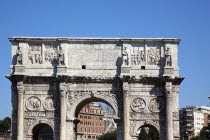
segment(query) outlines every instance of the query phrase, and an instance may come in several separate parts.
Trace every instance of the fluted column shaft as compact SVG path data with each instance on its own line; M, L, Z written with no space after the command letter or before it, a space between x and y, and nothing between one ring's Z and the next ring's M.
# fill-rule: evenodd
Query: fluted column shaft
M173 106L172 97L172 82L166 82L165 88L166 100L166 140L173 140L173 123L172 110Z
M18 82L17 85L18 102L18 111L17 126L17 140L23 140L24 138L24 110L23 106L24 102L23 99L24 89L23 82Z
M60 140L65 140L66 123L66 85L63 83L61 83L60 86Z
M124 140L128 140L129 138L129 109L128 105L129 107L128 102L129 104L128 97L129 93L128 89L129 91L129 86L127 82L124 82L123 85L123 97L124 103L123 101L124 105L124 111L123 109L124 115L124 122L123 120L124 124Z

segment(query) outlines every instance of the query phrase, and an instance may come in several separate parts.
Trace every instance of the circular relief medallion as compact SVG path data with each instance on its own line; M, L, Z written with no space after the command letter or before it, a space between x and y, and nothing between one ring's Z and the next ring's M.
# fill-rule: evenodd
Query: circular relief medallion
M144 100L141 98L136 98L132 101L131 106L131 108L136 112L141 112L146 108L146 104Z
M157 113L162 111L163 107L163 101L161 99L157 98L152 98L154 99L151 99L149 106L150 111L154 112L158 112Z
M54 110L55 108L55 103L53 99L53 97L48 97L44 100L46 101L43 103L44 108L47 110Z
M40 99L37 97L33 96L29 98L26 103L26 107L27 109L32 111L36 111L40 109L41 103Z

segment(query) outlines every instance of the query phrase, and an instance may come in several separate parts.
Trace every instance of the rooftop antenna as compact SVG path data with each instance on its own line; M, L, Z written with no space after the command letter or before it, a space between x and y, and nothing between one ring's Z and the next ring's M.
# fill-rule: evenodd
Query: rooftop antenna
M208 96L209 102L209 107L210 105L210 96Z

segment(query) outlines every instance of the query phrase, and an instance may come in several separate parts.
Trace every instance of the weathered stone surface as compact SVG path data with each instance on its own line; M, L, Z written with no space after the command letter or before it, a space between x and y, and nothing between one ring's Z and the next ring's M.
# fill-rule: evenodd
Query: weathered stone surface
M54 130L54 139L61 140L75 140L75 126L77 122L77 116L81 108L86 104L90 102L99 101L109 104L115 112L114 117L118 127L117 132L118 140L132 140L137 138L139 134L139 130L144 126L150 126L157 130L161 140L170 140L179 138L179 123L177 123L178 99L179 84L182 82L183 78L179 76L179 69L177 65L177 55L179 39L172 39L152 38L154 39L134 38L129 39L123 38L62 38L23 38L12 38L8 39L12 42L12 60L11 73L8 77L12 83L12 105L13 109L12 114L12 139L24 140L22 139L31 140L34 134L33 128L41 123L49 125Z

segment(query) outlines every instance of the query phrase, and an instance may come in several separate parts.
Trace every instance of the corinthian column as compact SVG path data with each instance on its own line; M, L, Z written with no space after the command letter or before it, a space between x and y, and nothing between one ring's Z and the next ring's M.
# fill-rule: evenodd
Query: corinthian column
M60 89L60 140L65 140L66 123L66 87L65 83L60 83L59 87Z
M172 112L173 106L172 102L173 104L172 97L172 82L166 82L165 88L166 102L166 140L173 140L173 121Z
M23 102L24 87L23 82L18 82L17 85L18 103L18 110L17 125L17 140L23 140L24 138L24 127L23 129L24 125L24 111L23 107L24 101Z
M129 138L129 106L128 102L129 103L128 99L129 91L128 92L129 88L128 82L124 82L123 85L123 97L124 103L123 101L124 105L124 111L123 109L124 115L124 122L123 120L124 124L124 140L128 140Z

